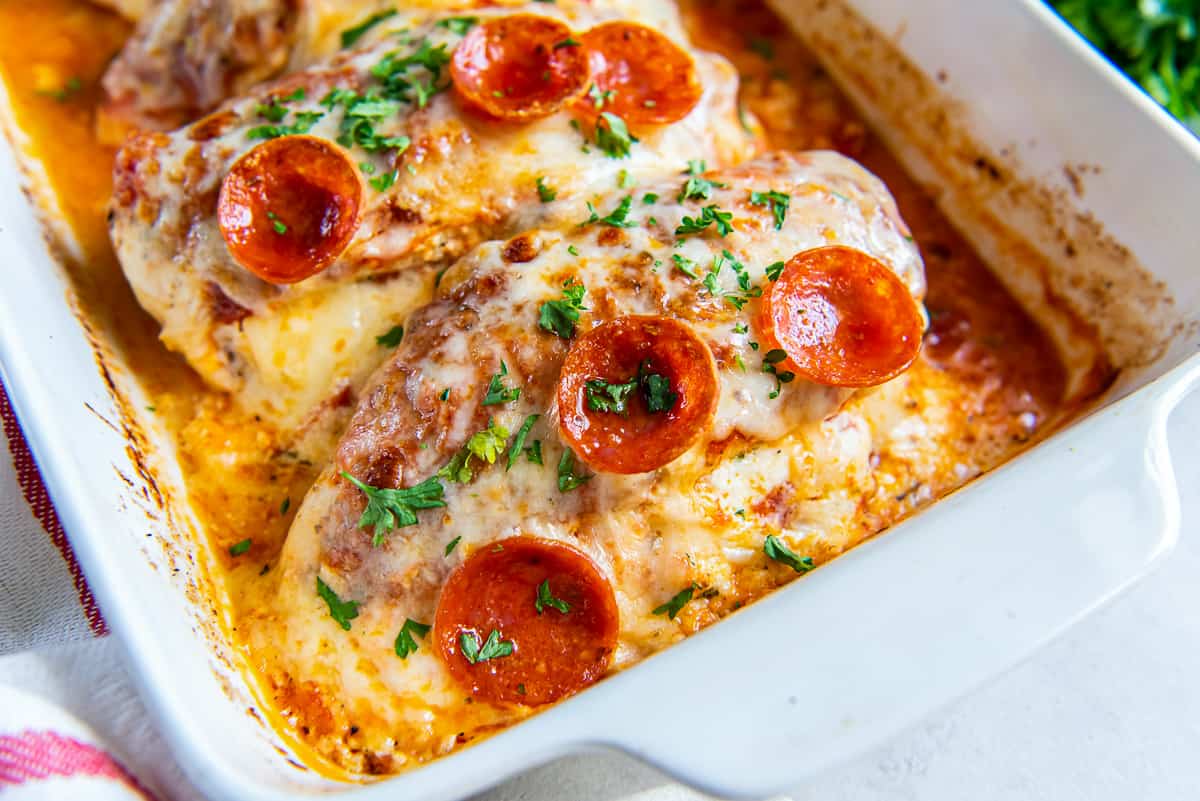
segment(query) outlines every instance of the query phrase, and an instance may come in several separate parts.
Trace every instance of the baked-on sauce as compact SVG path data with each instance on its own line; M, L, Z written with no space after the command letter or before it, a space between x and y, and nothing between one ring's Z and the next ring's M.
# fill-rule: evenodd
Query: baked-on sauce
M258 422L239 415L228 399L203 387L186 366L157 342L155 324L137 305L109 248L105 219L114 151L96 140L94 107L103 68L131 31L126 22L81 0L0 0L0 68L18 124L30 140L26 150L40 161L80 245L80 258L68 264L84 309L135 370L153 399L152 411L176 437L191 501L204 522L214 564L222 565L233 621L231 636L238 645L237 622L269 583L269 572L295 510L319 467L304 462ZM1016 454L1078 406L1064 401L1065 371L1052 344L994 278L926 194L881 147L819 67L759 0L686 0L685 12L696 43L730 57L743 77L742 102L760 120L770 147L789 149L834 148L860 160L888 184L924 256L928 280L927 308L932 322L920 357L911 369L916 381L938 387L937 402L954 406L929 410L956 420L954 425L930 428L943 458L935 465L918 464L891 453L875 454L876 492L859 500L858 526L845 543L850 547ZM264 689L264 695L297 726L291 736L303 742L321 728L324 700L302 687ZM768 496L756 503L755 513L786 515L789 498ZM921 401L908 396L896 415L922 415ZM265 670L270 655L248 654L250 666ZM762 592L791 578L787 570L758 587ZM326 753L344 766L374 773L373 763L349 763ZM229 547L250 537L249 552L232 555ZM813 553L819 563L837 552Z

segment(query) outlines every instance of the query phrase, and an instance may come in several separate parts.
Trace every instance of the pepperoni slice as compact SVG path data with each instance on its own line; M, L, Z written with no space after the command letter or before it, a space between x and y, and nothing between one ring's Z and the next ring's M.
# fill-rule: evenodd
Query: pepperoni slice
M344 152L331 143L309 136L285 136L263 142L238 160L222 182L217 209L218 225L234 261L264 280L281 285L297 282L316 274L336 260L348 246L357 229L362 199L362 185L357 171Z
M586 51L571 36L572 32L565 24L549 18L531 14L515 14L489 19L474 26L454 51L451 62L451 73L455 87L463 100L489 116L508 121L532 120L553 114L567 102L587 90L589 67Z
M536 705L548 704L578 691L604 676L617 643L618 612L612 587L592 561L574 548L549 540L519 536L482 546L451 574L442 591L435 619L435 636L440 654L453 676L475 696L494 703Z
M881 384L908 369L920 351L923 329L923 318L906 285L885 265L864 252L842 246L831 246L805 251L792 257L763 297L760 322L766 349L782 349L787 356L778 369L788 369L818 384L843 387L865 387Z
M574 340L562 367L557 395L561 435L582 461L597 470L623 474L649 472L667 464L686 451L710 423L718 401L718 382L714 359L707 345L686 325L674 319L656 316L625 316L598 326Z
M615 114L631 126L669 124L683 119L701 99L703 92L694 62L690 55L669 38L651 28L631 22L614 21L593 27L581 36L581 40L588 51L591 63L592 85L587 94L575 101L574 107L585 115L593 118L603 111Z

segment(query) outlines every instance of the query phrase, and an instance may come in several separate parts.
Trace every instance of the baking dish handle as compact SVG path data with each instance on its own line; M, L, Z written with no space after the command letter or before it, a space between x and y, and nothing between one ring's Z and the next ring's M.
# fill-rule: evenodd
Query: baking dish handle
M878 744L1034 650L1142 576L1177 540L1179 503L1167 447L1165 423L1172 407L1200 382L1200 363L1193 362L1076 424L1012 462L901 525L708 630L648 660L634 672L616 676L562 708L600 723L591 740L632 754L684 780L723 797L768 797L818 770Z

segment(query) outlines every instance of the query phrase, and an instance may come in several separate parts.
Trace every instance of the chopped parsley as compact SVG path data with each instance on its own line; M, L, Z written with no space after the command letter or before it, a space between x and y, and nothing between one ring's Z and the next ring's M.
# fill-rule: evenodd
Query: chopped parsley
M555 50L572 47L580 47L582 43L570 36L568 37L554 44L552 49Z
M541 415L536 414L532 414L527 416L521 427L518 430L508 450L506 468L506 472L511 468L519 456L524 452L528 456L527 450L525 446L525 442L531 429ZM537 463L541 463L539 446L539 456ZM533 461L532 457L528 460Z
M397 14L395 8L373 14L357 25L342 31L340 37L341 45L343 49L351 47L367 32L381 22Z
M764 540L763 552L771 559L781 563L791 568L798 573L806 573L815 567L812 557L801 557L787 547L781 538L775 535L768 535Z
M417 510L442 507L446 505L443 499L444 489L436 475L412 487L401 489L377 488L363 483L346 471L341 471L341 475L361 491L367 499L367 505L358 522L358 528L374 527L372 545L377 547L382 544L387 534L396 528L418 524Z
M402 153L412 143L407 136L382 136L376 132L375 127L380 121L396 113L399 109L399 100L386 99L373 94L361 95L351 90L337 88L329 92L320 103L331 110L339 104L345 109L337 142L347 148L357 144L369 153L393 148Z
M537 597L535 601L535 609L540 616L546 607L553 608L565 615L570 612L571 606L565 601L554 596L550 589L548 579L546 579L538 586L537 593Z
M572 244L567 246L567 252L571 255L575 257L579 257L579 252L575 245Z
M749 300L762 296L762 288L751 284L749 273L746 267L727 250L723 250L720 256L716 257L712 268L705 278L705 285L713 295L717 295L719 287L716 282L716 276L723 265L728 263L736 275L739 288L742 293L721 293L722 297L737 309L741 310Z
M285 497L279 508L279 512L280 516L286 515L290 508L291 504L290 497Z
M308 111L294 112L292 125L281 125L277 124L256 126L247 130L246 135L248 139L271 139L291 135L307 134L315 124L324 116L324 112Z
M57 103L65 103L82 90L83 86L82 80L76 76L72 76L66 80L62 87L58 89L48 90L41 90L37 93L54 99Z
M700 215L694 218L685 215L674 233L678 236L701 233L711 225L715 225L716 230L722 238L734 230L732 224L732 213L720 210L716 205L710 205L703 208Z
M283 104L304 99L307 91L303 88L299 88L289 95L280 97L271 97L267 104L256 104L255 111L258 115L271 122L280 123L290 111Z
M375 337L376 344L383 347L393 348L397 347L402 341L404 333L404 329L402 325L396 325L383 334Z
M280 235L286 234L288 230L288 226L280 220L280 219L275 213L268 211L266 217L271 221L273 230Z
M450 388L446 387L439 395L439 399L444 402L449 400L451 392Z
M638 385L638 381L635 376L625 383L614 384L601 379L592 379L587 381L585 387L585 395L588 408L593 411L616 413L623 415L627 414L628 410L627 403L628 397Z
M494 464L496 459L504 449L509 436L509 430L501 425L497 424L494 418L489 418L487 428L474 434L467 442L466 449L472 455L490 464Z
M538 195L542 203L548 203L556 199L558 190L546 184L543 176L538 176L535 183Z
M700 176L706 171L706 162L702 160L689 160L685 174L689 176L683 185L677 199L680 203L689 200L708 200L711 196L714 188L728 188L727 184L709 180Z
M670 380L661 374L650 372L650 359L645 359L640 364L636 375L623 383L613 383L600 379L591 379L585 383L585 395L588 408L593 411L614 413L624 415L628 414L628 398L635 389L639 389L649 412L654 413L666 412L673 408L678 397L676 393L670 390Z
M788 371L779 371L776 366L788 357L782 349L773 349L764 354L762 372L775 375L776 385L774 389L769 395L770 400L778 397L784 384L792 382L795 378L795 373ZM757 343L751 343L753 348Z
M686 276L693 279L697 279L700 277L698 271L699 265L694 261L678 253L672 255L672 259L675 264L676 268Z
M634 227L637 223L627 219L632 206L633 197L631 195L625 197L608 215L601 217L591 202L587 201L586 205L590 213L590 217L579 225L583 226L598 223L612 227L623 228Z
M491 377L482 405L499 405L515 401L520 397L521 391L519 387L509 388L504 385L504 378L509 374L506 364L502 359L501 364L501 371Z
M461 535L455 537L445 546L444 553L445 556L449 556L455 549L462 539Z
M496 423L493 417L489 419L487 428L472 435L462 449L456 453L446 465L438 471L437 477L456 483L469 483L475 475L471 465L472 459L477 458L493 465L497 457L504 449L510 432L503 426Z
M766 192L750 191L749 202L753 205L768 206L773 216L775 230L781 230L784 223L790 202L790 195L772 190Z
M359 601L344 601L317 575L317 594L327 604L330 616L343 630L349 631L351 627L351 621L358 616Z
M461 651L469 663L474 664L492 659L511 655L515 649L512 641L501 641L499 632L493 629L481 646L478 635L473 631L463 632L460 636Z
M575 473L575 453L568 447L563 453L557 468L557 485L561 494L578 488L594 476L587 474Z
M586 290L582 283L575 283L573 278L563 284L563 298L544 302L539 309L539 327L564 339L570 339L574 335L576 324L580 318L580 312L586 310L582 303Z
M652 610L652 614L657 615L664 615L669 619L673 619L677 616L684 606L692 600L694 592L694 584L682 590L666 602Z
M767 278L772 281L777 281L779 278L785 266L785 262L781 261L777 261L767 266L765 273Z
M606 103L610 102L615 95L615 90L600 90L598 86L593 83L589 88L587 94L592 101L593 105L596 110L601 110Z
M638 379L649 413L661 413L670 411L674 406L678 398L677 393L671 390L669 379L661 374L649 372L649 360L647 359L639 366Z
M629 156L632 144L640 141L631 134L622 118L609 112L601 112L595 131L596 145L611 158L625 158Z
M398 178L398 168L391 171L380 175L373 178L369 179L369 183L376 191L383 192L392 187Z
M230 555L234 557L240 556L248 552L252 544L252 540L247 538L230 546L228 550Z
M459 17L451 17L440 20L436 23L438 27L446 29L459 36L465 36L468 31L478 22L478 17L470 16L463 16Z
M651 205L658 201L659 195L655 193L646 193L643 197L642 202L647 205Z
M404 660L419 649L414 635L424 638L431 629L430 625L415 621L407 617L395 640L394 646L395 654Z

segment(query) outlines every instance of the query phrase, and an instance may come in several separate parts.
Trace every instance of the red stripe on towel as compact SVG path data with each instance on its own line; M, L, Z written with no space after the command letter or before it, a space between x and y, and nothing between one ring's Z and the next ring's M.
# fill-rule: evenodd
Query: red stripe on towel
M75 556L41 478L40 473L23 435L4 388L0 384L0 420L6 437L21 491L34 516L38 520L65 562L72 578L84 615L91 630L96 637L108 634L108 629Z
M111 779L122 783L149 801L155 801L154 796L129 772L106 752L94 746L55 732L26 730L16 735L0 735L0 787L57 777L67 777L79 775Z

